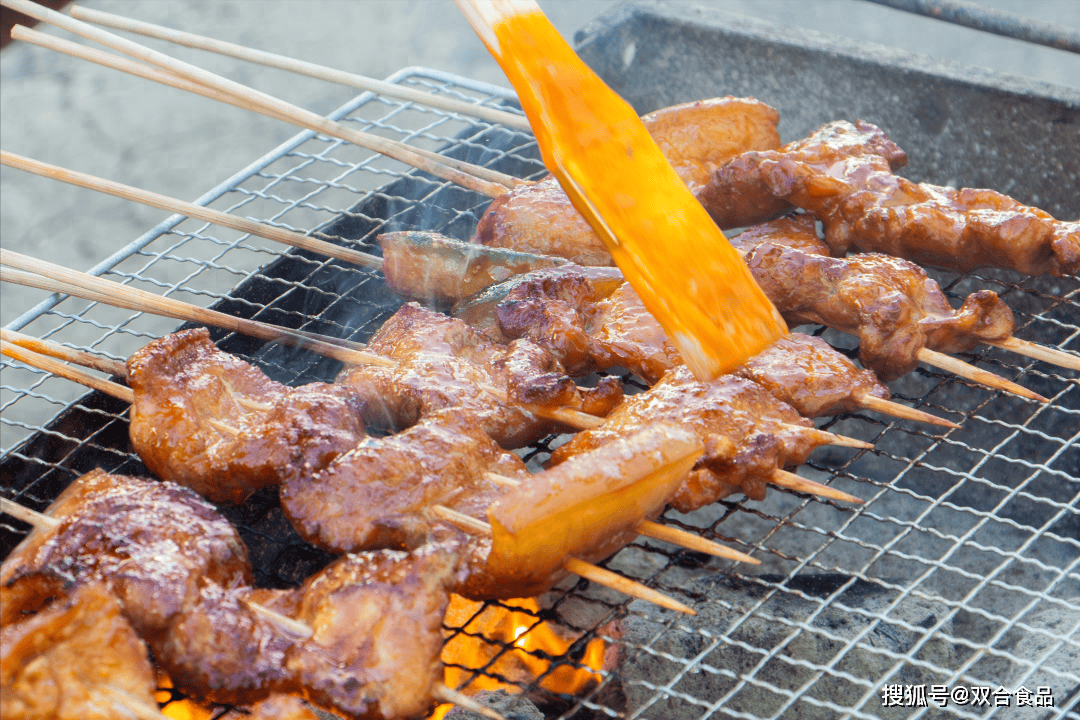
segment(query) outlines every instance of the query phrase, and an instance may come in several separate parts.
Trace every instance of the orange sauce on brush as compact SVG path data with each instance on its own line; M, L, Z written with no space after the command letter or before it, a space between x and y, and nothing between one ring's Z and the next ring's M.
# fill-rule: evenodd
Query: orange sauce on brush
M546 166L554 173L574 204L601 237L620 269L678 348L686 363L700 380L710 380L737 367L788 332L785 323L755 281L743 261L667 161L633 109L582 62L541 12L533 11L505 17L491 26L499 47L488 46L514 86L535 133Z

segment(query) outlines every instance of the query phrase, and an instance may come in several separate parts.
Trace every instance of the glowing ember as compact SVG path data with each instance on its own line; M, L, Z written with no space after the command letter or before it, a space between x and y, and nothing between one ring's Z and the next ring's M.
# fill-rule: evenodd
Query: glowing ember
M160 704L165 704L161 709L162 716L176 720L208 720L215 715L215 709L211 706L201 704L189 699L171 700L174 696L172 680L159 670L156 684L158 689L155 695L155 700Z
M593 670L601 669L604 653L604 641L596 637L589 641L580 664L589 669L568 664L554 665L546 656L562 656L580 636L563 627L538 619L539 607L533 599L506 601L504 605L521 608L522 612L469 600L453 594L444 624L455 633L445 644L441 657L446 666L444 683L471 695L483 690L502 689L516 694L539 677L539 685L554 693L579 694L601 679ZM451 706L445 705L437 709L430 720L440 720Z

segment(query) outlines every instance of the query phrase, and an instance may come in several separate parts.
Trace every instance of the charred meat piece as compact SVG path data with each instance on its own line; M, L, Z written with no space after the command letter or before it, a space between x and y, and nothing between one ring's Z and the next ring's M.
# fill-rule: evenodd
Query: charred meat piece
M743 152L779 148L778 114L774 109L751 98L724 97L662 109L642 118L648 130L683 181L697 194L713 170ZM479 223L472 242L532 253L562 257L582 265L613 265L613 261L605 246L553 177L548 177L538 183L521 187L494 199Z
M456 558L438 548L427 548L408 554L390 551L346 556L309 579L295 592L299 598L295 619L314 629L313 637L293 648L285 663L312 702L338 710L352 717L380 719L407 718L423 715L433 707L433 686L444 678L440 657L443 642L442 623L448 601Z
M108 720L135 716L129 706L132 702L156 712L157 704L154 699L155 677L149 661L147 647L121 613L118 602L103 585L91 582L76 587L71 596L61 597L38 613L4 626L0 631L0 715L11 720Z
M963 352L981 344L1010 338L1015 327L1011 310L991 291L979 291L968 296L960 308L954 310L936 282L929 278L923 269L908 261L874 253L835 258L806 251L816 237L812 218L804 216L771 222L741 234L731 241L742 252L758 283L790 324L818 323L855 335L860 339L860 360L886 382L910 371L918 364L917 352L924 347L943 352Z
M365 437L359 397L347 388L318 382L294 389L271 380L261 370L220 350L210 340L208 330L202 328L174 333L150 344L132 355L128 362L128 381L136 394L131 413L130 437L135 450L155 475L191 488L215 502L239 503L259 488L280 484L284 475L305 467L318 469Z
M764 499L767 479L775 470L803 463L816 445L810 434L802 434L796 426L812 429L813 425L789 406L777 400L763 388L748 380L728 375L708 383L698 382L684 365L667 373L651 390L630 397L610 414L603 426L581 432L552 452L551 462L554 466L575 455L592 450L652 423L663 422L678 425L695 433L705 445L705 453L687 482L683 483L668 502L684 513L704 506L737 489L756 500Z
M516 478L527 478L528 472L519 457L497 446L478 421L461 408L448 408L426 415L418 424L390 437L367 439L314 474L290 479L281 488L282 508L303 538L333 552L348 552L372 548L414 549L428 542L442 525L429 513L432 505L442 505L474 517L482 518L490 504L506 493L506 488L485 479L485 471Z
M892 174L904 161L904 153L876 126L860 121L854 125L841 121L828 124L807 138L784 146L781 150L743 154L716 173L700 198L721 227L739 227L758 220L743 210L762 200L766 208L784 202L806 209L824 223L826 242L836 256L853 249L869 252L881 252L924 264L960 271L996 266L1030 275L1080 273L1080 223L1059 221L1048 214L990 189L956 189L909 181Z
M601 416L621 400L622 390L619 381L608 382L589 390L580 390L552 355L530 341L520 340L502 346L463 321L409 303L388 320L369 342L368 350L399 361L395 367L357 366L343 370L336 382L353 390L367 403L368 418L380 418L387 427L400 430L411 426L435 411L450 407L461 407L479 420L483 428L503 447L520 447L566 427L557 422L536 417L527 412L527 406L554 408L568 407Z
M681 361L677 350L659 324L645 308L638 295L619 273L603 268L592 268L570 265L515 278L495 310L502 333L509 338L527 338L552 352L573 375L580 375L617 366L626 367L652 383Z

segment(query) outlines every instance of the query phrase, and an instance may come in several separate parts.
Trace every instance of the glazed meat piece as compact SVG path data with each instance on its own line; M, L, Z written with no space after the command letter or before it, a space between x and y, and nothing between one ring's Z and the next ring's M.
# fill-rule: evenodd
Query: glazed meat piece
M841 121L827 125L809 137L774 151L745 154L718 171L700 198L722 228L748 225L756 219L740 213L744 206L753 206L753 196L803 207L824 223L826 242L836 256L853 249L885 253L920 263L961 271L985 267L1006 268L1030 275L1080 273L1080 223L1062 221L992 190L950 188L908 181L893 174L906 156L878 127L860 121L854 125Z
M605 269L570 265L559 268L540 271L521 276L508 283L502 299L494 308L501 331L507 338L526 338L551 351L574 376L618 366L625 367L652 383L681 361L677 350L657 321L645 308L638 295L619 273Z
M714 172L733 158L748 151L772 149L780 147L780 138L777 129L780 114L774 108L753 98L741 98L727 96L667 107L642 116L642 121L672 167L692 191L696 191L709 181Z
M211 505L190 490L168 482L149 481L95 470L75 480L45 512L60 523L54 529L34 529L0 565L0 583L7 596L5 615L31 608L41 599L42 576L72 585L94 582L104 583L121 602L125 617L152 647L165 636L201 583L212 582L224 587L251 584L247 550L233 527Z
M775 470L803 463L817 444L810 433L800 432L798 425L811 430L813 425L789 406L777 400L761 387L747 380L729 375L708 383L698 382L684 365L667 373L651 390L630 397L610 414L603 426L581 432L552 452L551 463L555 465L581 453L592 450L651 423L666 422L686 428L698 435L705 447L705 453L688 479L668 501L682 513L697 509L739 489L754 500L764 499L767 479Z
M505 248L540 255L549 255L564 258L581 265L615 265L613 260L602 240L593 230L586 219L575 208L555 177L549 176L534 184L521 186L494 199L481 218L471 242L494 247Z
M879 382L871 371L858 368L853 362L819 338L799 333L790 333L747 362L733 373L763 387L777 399L793 407L804 417L817 417L854 412L863 406L860 400L868 395L886 400L891 397L889 390Z
M295 593L299 598L295 619L314 629L314 635L291 651L285 663L312 702L332 708L351 717L381 719L418 717L433 708L433 686L443 678L443 668L439 658L443 643L442 622L448 603L456 558L439 548L425 548L409 554L387 551L346 556L305 582Z
M806 192L828 193L834 190L833 174L846 167L874 168L888 172L903 167L907 162L906 154L874 126L861 122L856 126L841 121L827 125L808 138L789 143L778 149L770 148L743 153L721 167L696 196L721 228L726 229L756 225L791 210L791 201L786 192L775 192L778 186L774 179L775 168L814 167L824 170L814 182L807 182Z
M261 370L219 349L210 341L208 330L200 328L171 334L134 353L128 360L128 381L135 393L130 429L131 443L149 469L159 477L191 488L215 502L239 503L259 488L280 484L283 475L304 467L321 467L364 437L360 398L346 387L316 383L293 389L269 379Z
M410 304L404 306L382 326L368 344L368 350L399 361L395 367L358 366L344 369L336 382L355 391L366 403L369 418L382 418L382 424L394 429L404 429L441 408L461 407L480 421L483 429L505 448L519 447L567 427L556 421L537 417L524 410L525 405L553 409L566 407L601 416L621 400L621 384L614 380L588 390L579 389L551 354L525 339L501 346L463 321ZM509 404L498 396L504 392Z
M917 352L924 347L943 352L964 352L980 344L1004 340L1011 336L1015 325L1010 309L991 291L979 291L968 296L960 308L954 310L936 282L929 278L924 270L910 262L877 253L834 258L801 249L811 247L816 235L812 218L804 216L774 221L748 231L731 240L741 251L759 284L787 321L793 325L815 322L857 336L860 340L860 361L886 382L910 371L918 364Z
M136 716L129 706L133 702L155 712L158 707L154 699L155 681L146 646L122 615L119 604L102 584L87 583L77 587L70 596L62 597L40 612L0 628L0 715L11 720L109 720Z
M520 457L497 446L480 423L461 408L453 407L431 413L415 425L393 436L368 439L310 476L296 476L285 483L281 490L282 508L301 536L314 544L337 553L373 548L415 548L427 543L442 525L430 515L430 507L439 504L474 517L483 517L488 506L506 492L506 487L485 480L485 471L520 479L529 475Z
M778 115L774 109L751 98L725 97L666 108L644 117L643 121L673 167L695 194L714 169L740 153L756 150L770 150L779 147L779 136L776 130ZM479 223L472 242L537 254L563 257L581 265L613 265L613 261L603 242L580 213L575 209L555 178L548 177L538 183L517 188L492 201Z

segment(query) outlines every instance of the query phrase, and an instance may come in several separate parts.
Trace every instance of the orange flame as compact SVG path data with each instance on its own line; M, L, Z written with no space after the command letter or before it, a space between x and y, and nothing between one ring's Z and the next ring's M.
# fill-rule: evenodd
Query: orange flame
M562 656L580 636L562 627L538 619L539 607L534 599L504 601L503 605L521 608L523 612L512 611L498 605L489 605L452 595L445 619L446 626L457 632L444 645L441 658L446 665L444 683L470 695L483 690L502 689L512 693L522 692L521 685L528 685L541 675L540 686L552 692L578 694L600 681L600 676L593 672L603 667L604 641L597 637L588 642L581 664L590 669L563 664L554 667L543 655ZM441 720L451 705L438 707L429 720ZM475 669L481 673L475 674L462 668ZM499 681L495 676L505 678L507 682Z

